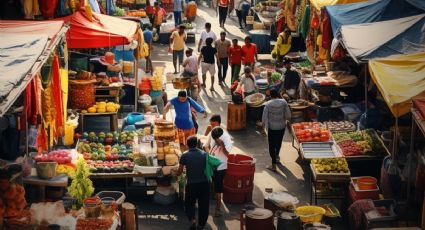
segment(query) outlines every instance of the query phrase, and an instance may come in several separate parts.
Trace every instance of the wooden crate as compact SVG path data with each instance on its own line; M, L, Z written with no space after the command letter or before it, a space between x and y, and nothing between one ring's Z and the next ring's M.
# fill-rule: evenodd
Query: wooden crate
M227 119L227 130L232 131L241 130L245 128L246 126L246 105L245 103L241 104L234 104L233 102L229 102L228 104Z

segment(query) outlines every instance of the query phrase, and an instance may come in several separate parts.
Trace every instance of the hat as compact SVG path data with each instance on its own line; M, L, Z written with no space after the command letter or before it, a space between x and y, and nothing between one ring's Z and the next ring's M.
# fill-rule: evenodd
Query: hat
M106 52L105 55L99 58L99 62L103 65L112 65L116 63L115 58L115 54L111 52Z

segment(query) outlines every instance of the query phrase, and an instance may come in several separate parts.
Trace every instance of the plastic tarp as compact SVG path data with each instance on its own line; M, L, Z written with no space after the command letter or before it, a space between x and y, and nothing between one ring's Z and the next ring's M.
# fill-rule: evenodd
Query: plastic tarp
M425 14L392 20L379 22L352 25L346 25L342 26L337 36L353 59L358 62L375 58L385 57L398 54L410 54L414 53L425 52Z
M376 59L369 61L369 70L374 81L378 87L383 97L388 105L394 116L399 117L409 112L412 104L410 99L417 97L425 98L425 52L407 55L394 55L389 57Z
M4 34L23 35L27 34L30 35L38 34L43 35L47 35L49 39L49 48L55 39L58 35L64 24L64 21L26 21L4 20L0 20L0 34Z
M48 41L48 35L16 35L1 33L0 36L1 43L0 44L0 85L0 102L2 102L16 86L20 84L20 83L32 68L40 56L46 49Z
M318 10L325 6L334 5L342 4L346 4L362 2L366 1L368 0L310 0L310 2L314 8L315 8Z
M96 48L109 47L127 44L131 42L135 33L137 32L138 24L134 22L106 15L93 13L92 22L87 18L84 11L76 11L73 15L59 19L70 23L70 28L67 34L67 40L68 48Z
M372 0L366 2L350 4L326 6L326 9L329 15L334 36L341 25L350 25L374 22L397 19L425 13L425 5L425 1L420 2L416 0Z

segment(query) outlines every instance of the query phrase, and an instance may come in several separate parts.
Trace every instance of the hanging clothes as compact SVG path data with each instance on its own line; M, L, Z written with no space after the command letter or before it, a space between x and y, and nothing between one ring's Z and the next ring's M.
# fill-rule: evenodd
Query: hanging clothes
M62 100L62 108L63 118L64 124L67 120L67 112L68 94L68 70L66 69L61 69L60 74L61 78L61 82Z
M38 90L37 79L34 78L27 86L25 92L24 103L25 115L26 115L25 119L22 119L22 124L21 122L22 127L25 127L25 122L27 122L31 125L35 125L37 122L37 115L39 112L38 107L39 109L38 101L39 103L38 96Z
M43 123L39 126L37 136L36 145L38 152L38 153L42 153L48 150L48 141L47 132Z
M307 5L305 9L304 15L302 19L298 30L302 37L302 38L306 39L308 34L309 27L310 21L310 5Z
M63 127L65 122L63 119L63 113L62 108L63 110L62 100L61 79L60 72L59 59L58 55L55 54L53 58L52 67L52 87L53 103L55 110L54 118L55 122L55 127L54 138L58 138L63 131Z
M326 10L324 9L322 9L322 18L323 16L322 23L322 32L323 36L322 41L322 47L328 50L330 50L332 42L333 36L330 20L329 16Z
M54 15L56 9L58 4L58 0L38 0L41 13L45 20L46 19L53 19Z

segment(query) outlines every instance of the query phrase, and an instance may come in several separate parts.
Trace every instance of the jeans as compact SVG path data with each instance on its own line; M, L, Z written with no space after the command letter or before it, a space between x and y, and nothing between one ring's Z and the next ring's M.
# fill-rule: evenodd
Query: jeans
M202 182L200 183L195 183L187 184L185 191L186 192L185 199L185 211L189 221L195 220L195 204L198 200L198 226L204 227L208 219L209 211L210 186L208 182Z
M236 13L240 27L240 28L244 28L243 27L242 21L243 23L242 15L242 11L240 10L236 10Z
M181 16L182 12L180 11L174 11L174 19L175 25L176 27L180 25L182 22L182 18Z
M224 26L227 16L228 11L228 7L225 7L219 6L219 24Z
M285 129L279 130L274 130L268 129L268 139L269 149L269 153L272 159L272 163L275 164L277 163L277 157L279 154L281 147Z
M239 74L241 69L241 65L232 64L231 67L231 84L236 81L239 80Z
M218 74L219 82L224 82L225 80L225 78L227 74L228 64L228 57L224 58L220 58L219 60L220 62L220 66L218 66Z

